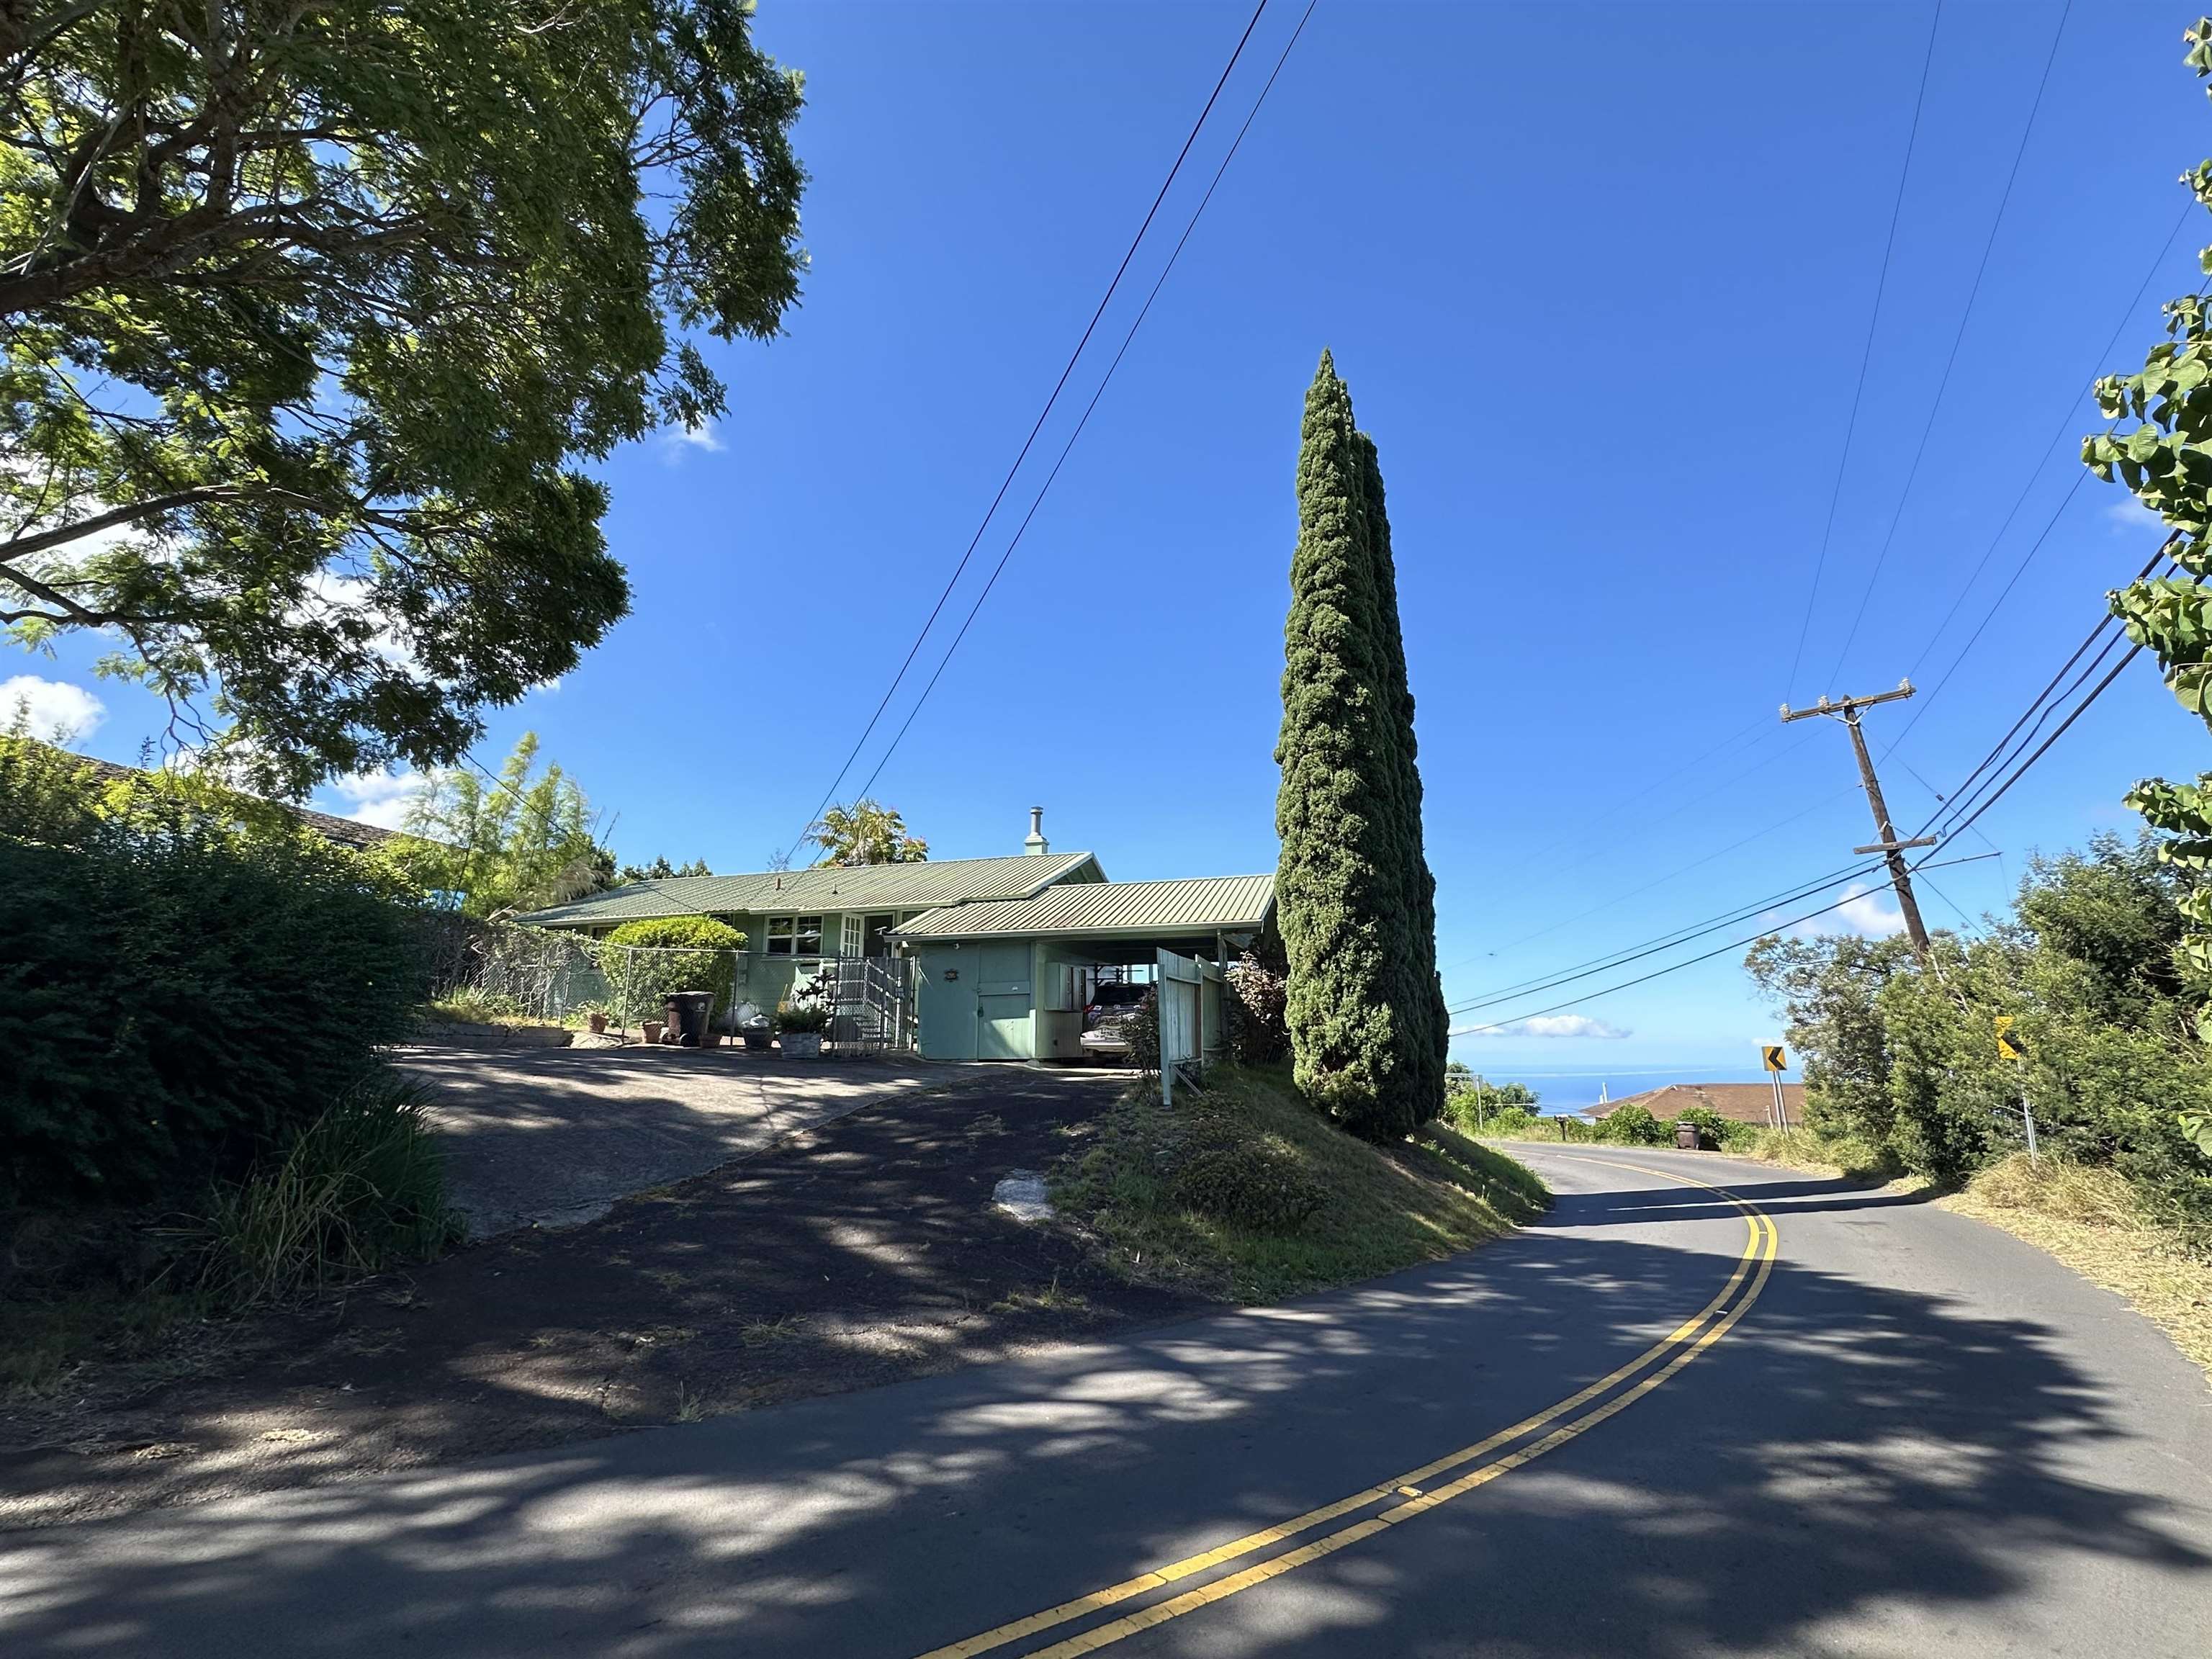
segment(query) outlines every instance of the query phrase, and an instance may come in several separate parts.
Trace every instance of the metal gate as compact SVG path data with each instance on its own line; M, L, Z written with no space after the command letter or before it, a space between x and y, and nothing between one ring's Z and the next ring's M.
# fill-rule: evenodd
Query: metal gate
M910 958L886 956L840 957L823 962L817 979L830 1004L832 1018L827 1036L831 1045L842 1053L878 1053L906 1049L914 1044L914 994L915 963Z

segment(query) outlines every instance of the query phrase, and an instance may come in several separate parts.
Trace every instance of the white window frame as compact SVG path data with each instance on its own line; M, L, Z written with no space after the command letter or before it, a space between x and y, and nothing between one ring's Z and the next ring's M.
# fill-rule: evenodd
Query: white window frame
M844 913L840 919L839 940L839 955L843 957L859 957L864 954L866 939L866 916L859 913Z
M787 915L765 917L766 955L802 960L817 960L821 955L823 916L817 915ZM811 939L811 950L799 949L801 942Z

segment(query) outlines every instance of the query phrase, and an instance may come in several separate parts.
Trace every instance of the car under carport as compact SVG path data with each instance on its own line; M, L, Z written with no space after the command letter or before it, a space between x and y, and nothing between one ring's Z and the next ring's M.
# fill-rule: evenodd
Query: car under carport
M927 1058L945 1060L1069 1060L1081 1058L1084 1011L1102 979L1137 977L1185 987L1193 1052L1213 1053L1224 1040L1221 974L1238 953L1255 944L1273 923L1274 878L1259 875L1139 882L1101 882L1048 888L1030 898L943 906L901 924L891 937L915 962L919 1050ZM1179 1016L1164 1002L1163 1024Z

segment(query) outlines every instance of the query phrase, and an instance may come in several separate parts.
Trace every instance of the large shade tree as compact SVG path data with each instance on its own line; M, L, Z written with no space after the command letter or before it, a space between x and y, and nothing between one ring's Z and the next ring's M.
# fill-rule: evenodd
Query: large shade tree
M798 295L800 170L787 142L801 88L754 44L749 0L143 0L102 5L25 0L0 9L0 623L33 647L76 629L116 641L107 667L151 686L198 738L220 737L256 787L296 794L329 772L451 764L481 732L481 714L568 670L627 608L626 579L601 538L606 490L581 465L664 424L697 428L721 410L725 394L692 339L773 337Z
M1326 352L1306 397L1297 482L1299 523L1286 629L1277 820L1281 842L1277 909L1289 963L1286 1016L1298 1086L1349 1130L1379 1140L1402 1137L1442 1106L1446 1032L1435 971L1432 884L1421 847L1419 779L1412 744L1413 706L1399 628L1395 575L1373 444L1355 428L1349 393Z

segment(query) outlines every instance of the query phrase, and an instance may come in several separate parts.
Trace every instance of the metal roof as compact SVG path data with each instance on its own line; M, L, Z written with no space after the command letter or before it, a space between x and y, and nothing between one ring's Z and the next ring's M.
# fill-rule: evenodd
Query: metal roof
M1076 852L1041 857L1027 855L866 866L842 866L776 872L666 878L638 883L521 916L522 923L547 927L582 927L702 914L780 914L923 908L980 900L1021 899L1055 883L1079 877L1090 866L1090 884L1104 884L1093 854Z
M1149 935L1259 927L1273 908L1274 876L1254 875L1139 882L1073 884L1048 888L1030 898L1007 902L971 902L933 910L895 929L896 936L908 941L1013 936L1069 935Z

